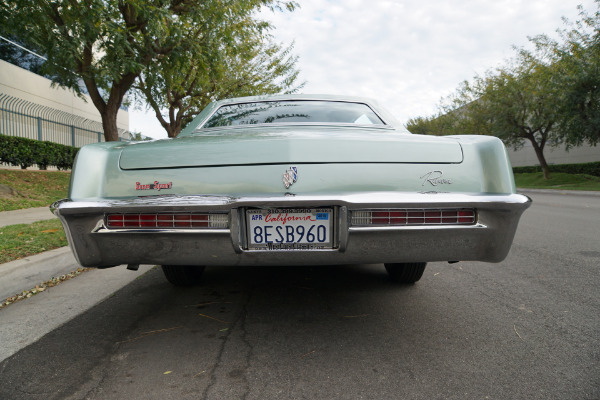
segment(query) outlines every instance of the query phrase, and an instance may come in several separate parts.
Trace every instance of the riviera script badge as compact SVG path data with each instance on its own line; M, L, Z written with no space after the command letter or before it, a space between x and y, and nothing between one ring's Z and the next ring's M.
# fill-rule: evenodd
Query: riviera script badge
M283 175L283 182L286 189L288 189L292 184L296 182L297 178L298 169L294 166L291 166Z
M424 175L419 178L423 180L422 185L423 187L427 183L431 184L433 186L452 184L452 180L448 178L443 178L443 172L441 171L431 171Z
M163 189L171 189L172 187L172 182L164 183L160 183L157 181L152 182L154 183L146 184L141 184L140 182L136 182L135 186L135 190L155 190L159 191Z

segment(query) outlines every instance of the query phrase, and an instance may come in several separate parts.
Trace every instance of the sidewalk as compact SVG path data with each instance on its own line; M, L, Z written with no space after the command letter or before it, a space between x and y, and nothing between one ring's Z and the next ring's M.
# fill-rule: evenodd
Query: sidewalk
M0 264L0 301L26 290L32 289L38 284L55 277L63 275L76 270L79 266L69 246L56 249L37 254L3 264ZM56 218L47 206L20 210L0 212L0 227L18 224L28 224L49 219Z
M79 267L72 254L69 247L63 247L27 257L0 265L0 300L32 288L36 285L53 277L59 276L74 271ZM48 207L26 209L0 212L0 227L17 224L29 224L38 221L56 218L50 211Z
M6 211L0 212L0 227L17 224L27 224L43 220L51 219L56 217L50 210L48 207L40 207L38 208L33 208L10 211Z
M79 267L69 247L62 247L0 265L0 301L25 290L32 289L36 285L52 278L74 271ZM29 224L38 221L56 218L47 207L34 208L0 212L0 227L17 224Z
M101 270L93 269L46 291L23 301L18 302L0 310L0 335L2 342L0 349L0 362L9 357L53 330L112 295L121 288L152 269L154 265L141 265L139 271L131 271L122 266ZM62 247L0 265L0 300L33 288L38 284L73 271L80 267L76 261L69 247ZM4 212L0 212L0 227L13 224L28 223L55 218L47 207L36 208Z
M60 276L76 270L80 267L76 261L69 247L62 247L13 261L4 264L0 264L0 302L22 291L33 289L36 285L55 277Z

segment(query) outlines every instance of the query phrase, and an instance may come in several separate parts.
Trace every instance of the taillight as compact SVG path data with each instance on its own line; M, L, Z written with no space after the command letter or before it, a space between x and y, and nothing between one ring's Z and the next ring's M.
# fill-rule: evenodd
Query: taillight
M108 228L181 228L185 229L206 228L228 228L228 214L192 213L133 213L131 214L108 214L106 217L106 224Z
M352 212L352 218L351 222L353 226L399 226L422 225L473 225L476 221L476 213L474 209L381 209L375 210L358 210Z

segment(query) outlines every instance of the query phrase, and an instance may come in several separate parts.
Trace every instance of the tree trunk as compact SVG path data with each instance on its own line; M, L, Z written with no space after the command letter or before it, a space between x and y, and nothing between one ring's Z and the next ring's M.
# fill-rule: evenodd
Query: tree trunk
M544 178L546 180L550 179L550 174L548 165L545 159L545 157L543 153L543 147L540 146L535 140L530 138L529 140L530 140L532 144L539 162L543 172Z
M181 131L182 126L181 121L174 121L176 122L171 122L168 126L167 130L169 139L170 138L174 138L178 136L178 135Z
M117 141L119 140L117 124L117 113L109 111L108 107L105 112L101 114L103 130L104 130L104 137L106 141Z

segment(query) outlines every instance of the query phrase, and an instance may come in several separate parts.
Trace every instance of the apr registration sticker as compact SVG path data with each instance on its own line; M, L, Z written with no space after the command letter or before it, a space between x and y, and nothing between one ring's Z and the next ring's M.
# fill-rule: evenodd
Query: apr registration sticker
M246 212L248 248L253 249L278 250L307 250L328 249L332 248L333 209L251 209Z

